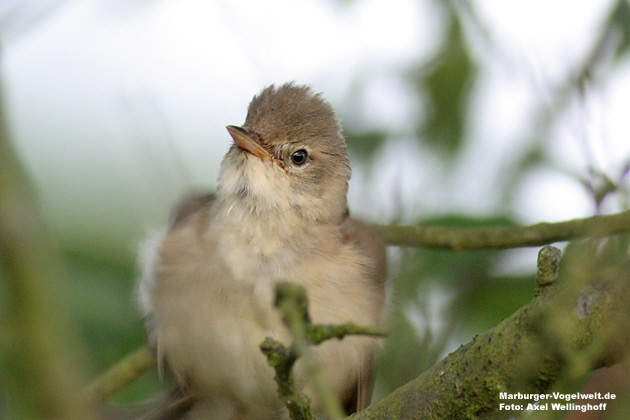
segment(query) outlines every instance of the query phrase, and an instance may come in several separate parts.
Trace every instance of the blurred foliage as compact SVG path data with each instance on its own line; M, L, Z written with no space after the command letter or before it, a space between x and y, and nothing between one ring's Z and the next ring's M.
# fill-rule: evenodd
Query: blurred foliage
M380 359L378 392L385 395L417 376L453 349L456 344L468 341L472 336L488 329L513 312L532 298L534 286L533 275L507 277L494 274L503 255L501 251L458 252L426 249L403 249L397 262L401 269L395 274L392 284L389 322L392 330ZM422 221L427 224L454 227L477 227L515 224L508 218L473 218L462 215L452 215ZM531 270L535 269L534 261Z
M437 250L401 249L393 285L390 320L392 332L381 355L377 388L378 396L385 395L418 375L459 344L486 330L530 300L534 290L535 261L531 261L531 274L514 276L496 275L496 267L503 259L505 253L494 251L458 253ZM443 2L446 30L441 46L428 62L420 62L406 75L419 96L426 101L428 115L416 128L416 140L432 147L448 162L457 157L466 141L469 94L476 78L476 59L468 44L471 40L463 29L463 20L470 25L482 25L472 6L456 2ZM510 201L519 182L532 168L553 166L546 153L547 141L555 119L562 115L561 109L569 103L571 97L583 95L583 85L574 82L573 75L567 74L567 83L555 92L554 103L560 104L551 114L544 103L525 137L533 139L514 165L508 168L498 190L503 202ZM630 2L616 1L601 28L601 38L610 32L616 35L616 58L625 55L630 49ZM508 217L478 219L462 214L421 222L449 226L472 226L509 225L515 223ZM612 193L624 194L623 183L627 171L612 182L593 184L592 178L585 182L585 187L590 190L596 209L606 196ZM590 74L592 68L607 58L600 55L597 40L576 74ZM371 134L363 147L378 148L387 137ZM615 238L620 257L628 257L628 243ZM438 308L434 307L436 301L445 301ZM599 179L609 179L608 175L601 173ZM363 155L370 156L370 151L362 150ZM486 36L485 28L476 28ZM593 83L592 78L581 83Z
M470 92L475 80L476 72L476 64L466 41L462 26L462 17L451 2L440 3L445 13L445 35L439 47L433 56L414 65L402 75L418 99L422 98L425 106L422 116L414 119L414 135L417 140L430 146L448 161L455 158L461 149L466 137L466 122ZM380 130L372 130L364 132L346 132L349 148L360 157L371 159L391 134Z
M618 59L626 55L630 50L630 2L622 0L617 0L616 5L610 13L609 22L607 22L607 26L618 32L618 44L616 50L616 58Z
M132 281L136 275L132 267L115 265L110 261L101 261L90 255L83 255L76 253L65 253L64 259L69 272L70 292L69 300L76 310L82 334L96 358L95 368L101 370L109 366L128 352L142 344L144 340L144 332L142 322L132 302L133 292ZM124 348L113 349L109 346L113 342L119 342L124 343Z
M453 8L446 7L447 14L446 25L446 36L436 55L428 64L424 64L410 73L410 77L418 92L428 95L428 108L426 118L421 125L416 128L417 136L438 150L444 153L444 157L453 156L460 150L464 137L465 124L469 94L475 75L475 64L465 43L460 18Z
M135 302L134 280L136 275L136 270L133 264L108 259L104 260L88 253L82 253L75 251L64 253L64 261L69 273L70 293L68 299L76 315L75 321L80 327L80 333L92 358L92 376L95 377L129 353L146 343L146 338L143 322L139 315ZM116 396L115 401L122 402L139 401L149 397L164 387L157 375L157 370L124 389Z
M372 159L388 137L388 133L380 130L370 130L372 131L356 132L351 131L345 133L349 150L360 159L365 160Z

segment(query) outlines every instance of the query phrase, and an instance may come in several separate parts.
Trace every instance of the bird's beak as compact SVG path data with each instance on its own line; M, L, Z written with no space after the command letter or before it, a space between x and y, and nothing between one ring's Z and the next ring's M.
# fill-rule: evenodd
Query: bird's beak
M236 145L242 149L261 159L266 160L275 161L276 159L246 130L241 127L232 125L227 125L227 130L233 139Z

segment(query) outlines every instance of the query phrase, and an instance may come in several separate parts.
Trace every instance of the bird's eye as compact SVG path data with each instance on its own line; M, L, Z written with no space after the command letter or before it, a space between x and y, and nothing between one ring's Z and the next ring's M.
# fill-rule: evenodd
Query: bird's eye
M295 166L301 166L306 163L308 156L308 152L304 149L299 149L291 154L291 160Z

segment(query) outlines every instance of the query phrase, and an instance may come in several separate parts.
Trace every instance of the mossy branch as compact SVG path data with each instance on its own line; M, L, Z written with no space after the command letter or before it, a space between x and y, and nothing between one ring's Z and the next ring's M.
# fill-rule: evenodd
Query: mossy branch
M595 216L554 223L540 223L528 226L508 226L465 228L457 228L438 226L406 225L385 225L377 224L373 225L389 245L462 250L499 249L522 247L540 246L555 242L587 237L601 237L630 231L630 209L616 214Z
M492 329L459 348L418 377L395 391L377 403L351 417L355 419L416 419L420 418L497 419L513 417L516 412L499 409L500 404L515 402L500 399L500 392L531 394L546 393L553 390L572 393L593 369L621 361L628 349L630 332L628 300L630 296L630 266L612 263L603 258L593 256L595 247L585 247L574 252L557 277L559 251L549 247L542 250L539 259L538 283L548 286L534 299Z
M311 344L315 345L332 338L340 339L347 335L362 335L380 337L385 337L388 333L388 328L381 326L361 326L351 323L345 323L343 324L311 324L307 329L307 341Z

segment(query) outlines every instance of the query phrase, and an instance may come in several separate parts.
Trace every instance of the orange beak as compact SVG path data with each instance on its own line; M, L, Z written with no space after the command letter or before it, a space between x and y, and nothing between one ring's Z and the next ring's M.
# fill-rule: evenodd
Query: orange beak
M257 157L264 160L277 161L256 139L251 136L249 132L241 127L232 125L228 125L226 128L237 146Z

